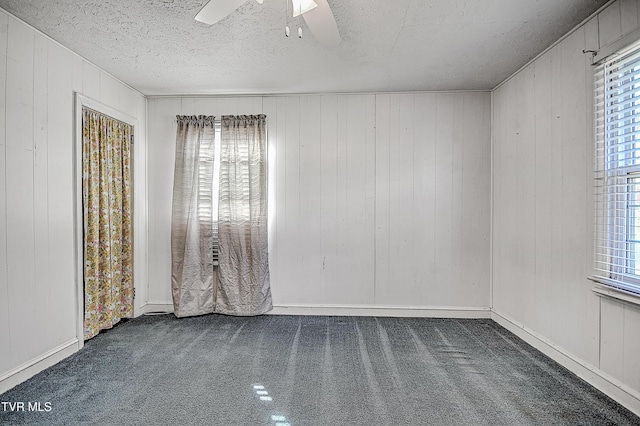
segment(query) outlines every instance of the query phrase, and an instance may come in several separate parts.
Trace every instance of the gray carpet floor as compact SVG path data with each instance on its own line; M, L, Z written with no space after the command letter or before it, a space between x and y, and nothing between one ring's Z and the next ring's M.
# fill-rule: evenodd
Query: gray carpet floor
M178 320L172 315L141 317L124 323L88 341L83 350L0 396L0 401L50 403L50 412L0 412L0 424L57 425L93 424L109 425L416 425L639 425L640 419L490 320L287 316L233 317L213 315Z

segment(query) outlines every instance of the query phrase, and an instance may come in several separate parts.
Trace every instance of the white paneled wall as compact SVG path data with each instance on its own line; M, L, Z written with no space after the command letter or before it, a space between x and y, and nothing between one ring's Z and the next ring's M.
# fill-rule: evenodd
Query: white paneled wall
M35 372L39 361L47 362L76 349L76 288L74 240L74 102L73 91L82 93L138 119L140 126L140 140L145 141L146 100L142 95L125 86L94 66L20 21L0 11L0 96L4 101L0 103L0 392ZM140 143L134 165L144 169L144 143Z
M493 255L493 308L499 321L534 336L549 348L566 355L586 378L606 389L636 412L640 411L640 307L597 296L591 289L593 284L586 278L591 275L593 258L593 72L588 55L583 54L582 50L594 50L613 42L638 26L638 6L636 0L615 2L526 67L494 91L494 139L493 174L494 178Z
M376 303L396 305L453 306L487 306L489 266L487 249L489 241L489 205L487 195L490 189L490 149L485 142L489 137L490 106L488 97L481 93L440 93L429 94L378 95L376 106Z
M598 49L612 43L640 26L640 8L637 0L619 0L608 7L496 89L492 94L477 92L226 97L160 97L148 99L16 19L0 11L0 98L0 180L0 392L77 348L74 233L73 91L83 94L139 120L139 142L134 151L136 196L143 212L134 218L145 267L136 272L137 308L151 311L171 308L170 222L177 114L267 114L269 138L269 248L274 305L283 312L365 313L406 312L410 315L482 315L493 306L492 318L557 358L631 408L640 413L640 307L595 295L591 290L593 209L592 184L592 68L582 50Z
M149 244L148 249L149 263L147 311L164 310L171 304L171 256L170 245L171 211L175 149L176 115L187 115L202 114L220 116L224 114L257 114L262 112L262 97L244 97L242 98L169 98L149 99L148 104L148 137L147 169L149 178L148 183L148 208Z
M469 92L465 93L429 93L197 98L150 98L148 102L149 138L149 221L150 247L149 306L166 309L171 303L170 280L170 221L175 141L175 114L208 114L215 115L264 113L268 116L270 204L270 264L274 305L282 307L419 307L487 310L489 303L490 166L490 94Z

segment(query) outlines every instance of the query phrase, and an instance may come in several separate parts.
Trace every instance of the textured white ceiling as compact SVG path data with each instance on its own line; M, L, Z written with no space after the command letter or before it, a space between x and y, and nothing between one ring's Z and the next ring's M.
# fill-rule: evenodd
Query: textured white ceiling
M251 0L225 19L212 26L207 26L192 19L207 0L0 0L0 6L107 71L147 95L338 92L491 89L604 4L607 0L329 0L343 42L334 49L323 49L307 31L302 39L284 37L287 0L265 0L263 6ZM298 24L306 29L302 18L288 18L293 31Z

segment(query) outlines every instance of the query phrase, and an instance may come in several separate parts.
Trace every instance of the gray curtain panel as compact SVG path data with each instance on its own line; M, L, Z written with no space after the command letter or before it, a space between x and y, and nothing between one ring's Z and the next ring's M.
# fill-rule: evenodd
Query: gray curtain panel
M220 183L218 214L219 260L216 312L233 315L256 315L265 313L272 309L272 303L268 262L267 219L267 163L266 118L265 114L255 116L223 116L221 122Z
M214 312L215 284L213 257L213 207L212 187L214 156L214 116L200 116L177 116L176 152L171 227L172 279L172 292L175 316L180 317L199 315Z

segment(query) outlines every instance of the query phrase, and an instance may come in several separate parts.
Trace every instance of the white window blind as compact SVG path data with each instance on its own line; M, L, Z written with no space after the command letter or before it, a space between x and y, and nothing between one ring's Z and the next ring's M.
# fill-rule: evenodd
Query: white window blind
M595 76L595 194L596 210L595 249L595 275L602 282L623 291L640 294L640 46L622 53L598 66Z

